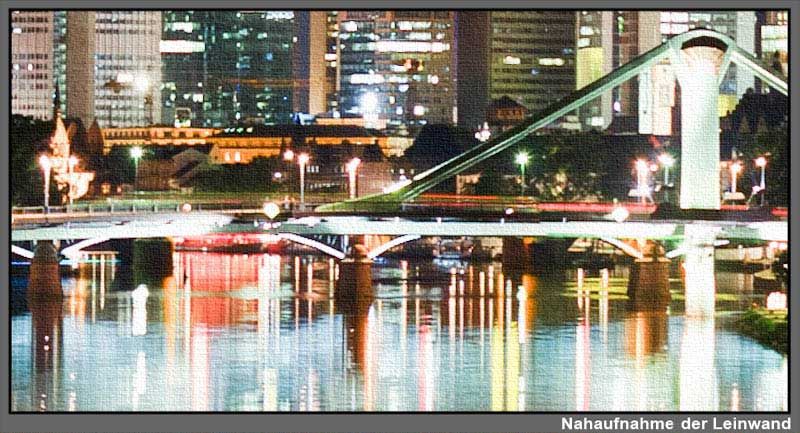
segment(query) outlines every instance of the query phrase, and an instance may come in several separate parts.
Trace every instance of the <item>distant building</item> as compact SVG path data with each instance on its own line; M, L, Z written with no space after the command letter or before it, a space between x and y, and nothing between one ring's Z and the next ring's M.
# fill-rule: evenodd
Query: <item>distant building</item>
M496 100L506 96L518 102L532 112L539 111L575 91L576 83L576 16L574 11L547 11L516 10L512 11L490 11L489 48L489 100Z
M757 47L760 57L765 65L769 67L772 71L779 72L785 77L788 76L788 35L789 15L788 11L767 11L763 13L763 20L760 24L759 32L760 42Z
M55 59L59 53L58 48L54 43L58 35L56 31L55 16L52 11L13 11L11 16L11 112L44 120L53 119L56 81L58 77L58 65Z
M208 128L179 128L164 126L117 128L99 128L93 125L88 134L88 143L91 149L102 149L102 154L108 154L113 147L150 146L170 146L174 147L206 145L210 143L213 136L220 133L222 129Z
M81 118L84 125L90 125L96 119L101 127L115 126L119 127L152 125L160 116L160 91L162 79L159 46L161 35L161 11L114 10L102 11L75 11L67 12L67 49L66 64L67 116Z
M290 11L246 11L221 10L217 11L164 11L163 38L160 42L160 54L164 61L164 93L161 102L165 109L161 123L209 127L220 127L229 125L282 124L291 123L294 110L294 95L296 86L308 88L305 73L298 74L295 49L297 41L297 13Z
M456 84L454 78L454 12L441 10L399 10L395 11L342 11L338 13L338 44L337 61L339 85L339 111L343 114L359 114L369 121L379 122L385 120L391 135L403 135L412 134L425 124L442 123L452 124L456 116Z
M306 188L310 191L339 192L347 192L349 185L349 174L347 170L347 164L355 158L359 158L360 162L356 171L356 196L380 193L393 183L392 172L392 165L386 158L378 145L374 144L362 145L352 145L334 146L317 145L310 148L309 153L313 156L307 168L306 179Z
M226 128L209 140L213 146L210 154L211 162L221 164L231 164L248 163L258 157L274 157L281 156L285 151L290 150L295 153L306 151L310 153L312 160L311 164L319 164L321 160L308 150L316 146L358 146L375 145L380 149L387 146L387 137L378 134L374 131L354 126L302 125L277 125L275 126L259 126Z
M529 111L526 107L507 96L504 96L491 102L487 110L487 115L489 127L493 131L504 131L511 128L525 120L529 115Z
M150 159L144 159L139 163L136 175L136 190L147 191L178 190L190 184L199 167L208 161L208 154L194 149L186 149L168 158Z

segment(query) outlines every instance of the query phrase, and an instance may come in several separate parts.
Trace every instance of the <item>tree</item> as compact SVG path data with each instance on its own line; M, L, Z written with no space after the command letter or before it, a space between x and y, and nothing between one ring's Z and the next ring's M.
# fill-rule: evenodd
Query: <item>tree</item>
M22 206L41 205L43 201L43 177L37 161L38 154L44 152L47 148L47 141L52 131L52 123L43 121L39 121L29 117L18 115L12 115L11 120L9 139L10 157L10 181L11 185L10 198L13 206ZM54 182L50 182L53 187Z

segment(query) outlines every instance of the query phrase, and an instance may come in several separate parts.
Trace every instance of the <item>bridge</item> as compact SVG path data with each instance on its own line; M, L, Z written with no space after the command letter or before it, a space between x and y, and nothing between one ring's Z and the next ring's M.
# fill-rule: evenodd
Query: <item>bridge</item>
M769 217L748 215L736 218L720 202L718 90L719 83L732 62L748 70L778 92L788 94L787 84L767 71L728 37L709 30L695 30L677 36L533 116L518 126L490 141L483 143L396 186L390 192L319 206L308 215L275 224L236 220L227 210L141 213L121 215L110 214L14 215L11 242L67 240L81 240L64 248L62 255L74 257L83 248L117 238L167 238L219 233L253 233L270 235L312 247L341 260L343 275L340 292L348 296L360 296L372 260L392 247L426 236L449 236L502 237L510 242L522 238L594 238L603 240L637 259L631 293L646 293L645 299L660 299L669 295L666 262L681 255L704 283L713 272L713 248L729 240L788 241L788 225L774 211ZM414 201L435 185L503 151L548 124L650 68L668 58L683 89L693 95L691 102L682 106L680 208L701 217L651 219L655 209L613 204L553 204L530 202L499 208L495 205L469 213L451 206L422 206ZM713 297L702 291L687 295L687 301L699 315L713 311ZM345 236L352 239L349 249L341 250L318 240L319 236ZM371 249L365 246L365 236L395 237ZM681 245L672 251L658 252L658 241L678 241ZM650 240L648 249L630 247L623 239ZM36 260L37 254L15 245L12 252ZM444 212L441 217L430 218L431 209ZM259 212L255 210L232 212L242 214ZM561 220L548 221L556 214ZM41 256L53 257L49 250ZM526 243L515 245L525 250Z
M518 143L529 135L590 102L605 93L646 71L663 60L669 59L683 91L693 96L681 100L681 164L680 208L720 210L719 131L718 102L719 86L731 63L748 70L773 89L788 96L788 84L766 70L755 58L739 47L727 36L710 30L700 29L677 35L605 76L534 114L518 126L495 138L478 145L459 155L396 185L388 192L318 207L317 212L345 212L362 209L397 211L400 204L408 202L442 182Z

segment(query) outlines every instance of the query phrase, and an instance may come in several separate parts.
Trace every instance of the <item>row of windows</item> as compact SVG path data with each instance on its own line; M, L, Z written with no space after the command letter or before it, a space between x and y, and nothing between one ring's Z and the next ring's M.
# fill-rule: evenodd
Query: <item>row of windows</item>
M49 54L33 53L12 53L12 60L45 60L49 59Z
M12 23L49 23L50 21L48 16L26 16L14 14L12 17Z
M14 34L18 34L27 33L27 34L34 33L50 33L51 29L47 27L16 27L12 30Z

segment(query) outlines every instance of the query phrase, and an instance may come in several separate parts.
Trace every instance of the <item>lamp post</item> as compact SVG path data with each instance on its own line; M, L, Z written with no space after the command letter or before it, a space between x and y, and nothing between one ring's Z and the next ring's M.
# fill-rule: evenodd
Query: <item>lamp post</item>
M741 171L742 167L741 163L737 162L732 162L730 166L731 182L731 193L737 193L737 174Z
M761 206L764 206L765 202L765 169L767 162L766 158L763 156L759 156L755 161L755 165L761 168L760 188L761 198Z
M664 186L669 186L669 173L670 169L674 164L674 158L669 154L665 153L658 156L658 160L664 168Z
M637 183L637 189L641 204L645 204L645 200L648 194L647 179L649 168L647 162L641 159L636 161Z
M74 177L74 168L78 163L78 159L75 155L71 155L68 160L68 175L69 183L68 194L68 198L70 210L73 204L75 180Z
M349 198L352 199L357 196L357 171L359 164L360 166L361 161L357 156L347 163L346 168L348 173L349 179Z
M527 164L529 159L529 155L525 152L521 152L515 155L515 162L520 166L521 178L521 195L524 195L525 187L525 168Z
M134 161L134 189L136 189L137 180L138 176L138 164L143 155L143 148L139 146L135 146L130 149L130 155Z
M52 166L52 162L47 155L42 155L39 159L39 163L43 173L44 183L44 209L45 213L49 213L49 187L50 175Z
M306 153L300 153L297 158L299 166L300 176L300 206L303 211L305 207L304 195L304 191L305 187L304 185L305 171L306 165L310 159L309 155Z

